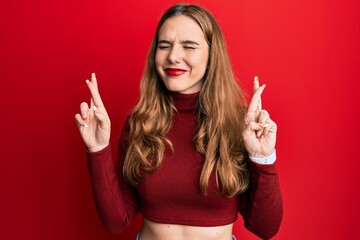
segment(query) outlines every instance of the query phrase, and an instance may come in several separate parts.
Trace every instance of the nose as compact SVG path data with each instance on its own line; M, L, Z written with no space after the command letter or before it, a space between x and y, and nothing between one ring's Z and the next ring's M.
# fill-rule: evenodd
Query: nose
M168 61L173 64L174 63L179 63L181 61L182 57L182 52L180 47L176 45L175 45L171 48L171 52L170 50L168 57Z

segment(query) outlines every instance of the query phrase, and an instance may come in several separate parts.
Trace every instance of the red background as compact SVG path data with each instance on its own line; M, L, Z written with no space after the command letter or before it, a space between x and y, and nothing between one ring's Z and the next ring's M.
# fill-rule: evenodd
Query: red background
M0 137L1 141L0 172L0 239L133 239L141 224L141 217L120 237L109 236L101 226L94 207L83 147L74 119L81 102L90 100L85 81L93 71L97 74L101 93L112 120L112 139L114 144L124 119L137 98L139 81L148 48L160 14L175 1L112 1L108 0L22 1L1 0L0 5L0 104ZM274 239L360 239L358 221L360 217L359 168L358 140L360 134L359 83L360 73L360 2L356 0L291 0L214 1L196 1L211 10L223 29L235 71L244 88L249 92L254 75L259 75L260 81L268 85L263 96L263 104L279 126L277 152L284 202L284 218L280 231ZM258 239L243 229L241 218L233 230L239 239Z

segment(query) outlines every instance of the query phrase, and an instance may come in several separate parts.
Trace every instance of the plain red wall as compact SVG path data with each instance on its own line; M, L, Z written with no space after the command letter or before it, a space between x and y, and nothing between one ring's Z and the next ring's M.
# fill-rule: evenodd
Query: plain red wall
M112 120L112 139L114 144L124 119L137 98L139 81L148 48L157 22L162 12L175 1L115 1L105 0L23 1L1 0L0 5L0 117L0 152L0 239L133 239L141 224L141 217L122 235L117 237L109 236L100 224L94 205L87 170L83 146L74 121L80 102L90 100L85 80L93 72L97 73L101 93ZM264 106L279 125L277 149L285 213L281 228L275 239L297 240L310 239L360 239L358 223L360 216L359 160L360 112L359 107L360 67L360 2L356 0L286 0L196 1L211 10L222 27L237 76L244 87L249 93L253 76L258 75L267 86L263 98ZM241 219L236 224L234 231L239 239L258 239L244 229Z

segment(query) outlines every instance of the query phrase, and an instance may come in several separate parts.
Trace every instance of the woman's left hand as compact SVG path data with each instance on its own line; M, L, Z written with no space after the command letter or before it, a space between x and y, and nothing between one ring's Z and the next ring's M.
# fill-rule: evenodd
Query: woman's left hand
M261 95L266 85L259 86L258 77L255 77L254 80L253 89L254 93L249 105L245 118L245 127L242 132L242 134L244 141L245 147L249 155L253 157L265 157L270 156L273 152L275 147L276 139L277 126L275 122L270 119L270 115L267 111L262 109Z

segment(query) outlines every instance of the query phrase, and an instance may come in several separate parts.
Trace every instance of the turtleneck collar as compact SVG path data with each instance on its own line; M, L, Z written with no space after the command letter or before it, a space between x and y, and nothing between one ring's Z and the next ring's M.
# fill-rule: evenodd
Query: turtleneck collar
M192 110L199 109L199 98L200 92L189 94L184 94L176 92L169 92L172 99L175 107L178 111L181 110Z

